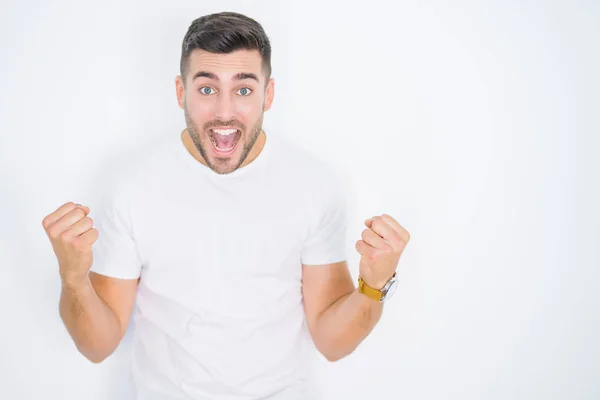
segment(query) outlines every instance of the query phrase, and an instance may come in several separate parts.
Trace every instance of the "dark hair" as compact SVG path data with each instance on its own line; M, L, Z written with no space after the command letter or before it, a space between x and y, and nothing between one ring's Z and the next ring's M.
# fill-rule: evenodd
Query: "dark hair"
M189 55L195 49L201 49L213 53L229 53L239 49L258 50L262 57L264 71L268 80L271 74L271 49L269 40L261 25L253 19L245 15L233 12L222 12L199 17L192 22L183 40L180 67L181 76L184 82L188 71Z

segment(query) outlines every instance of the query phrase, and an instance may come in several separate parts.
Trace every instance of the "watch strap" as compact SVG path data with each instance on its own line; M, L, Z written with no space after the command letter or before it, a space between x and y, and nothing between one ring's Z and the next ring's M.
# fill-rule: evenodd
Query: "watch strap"
M383 295L381 291L371 287L367 285L363 279L359 275L358 284L358 292L364 294L370 298L376 301L380 302Z

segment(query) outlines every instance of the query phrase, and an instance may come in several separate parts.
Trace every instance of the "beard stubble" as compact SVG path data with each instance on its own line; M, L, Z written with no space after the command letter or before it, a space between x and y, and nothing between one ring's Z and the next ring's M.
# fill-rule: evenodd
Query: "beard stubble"
M215 120L205 123L203 129L205 140L201 139L197 125L190 119L186 104L184 107L184 112L188 133L198 151L207 165L215 172L219 174L228 174L233 172L239 168L247 158L258 138L262 130L262 125L264 114L264 110L261 114L259 118L248 133L244 124L238 123L234 120L226 121ZM230 126L241 130L241 136L239 140L244 142L236 144L243 146L238 161L233 160L233 165L230 157L214 157L216 163L212 162L208 155L211 150L207 149L207 146L212 146L207 132L210 128L217 126Z

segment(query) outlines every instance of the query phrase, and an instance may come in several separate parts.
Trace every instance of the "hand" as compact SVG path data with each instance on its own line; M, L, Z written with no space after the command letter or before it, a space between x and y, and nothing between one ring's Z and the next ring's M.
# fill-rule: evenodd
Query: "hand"
M362 233L362 240L358 240L355 245L356 249L361 255L359 270L360 275L367 285L376 289L382 289L393 275L397 267L401 255L410 238L409 232L402 227L397 221L387 214L379 215L364 221L367 228Z
M58 261L60 274L63 284L70 285L76 285L83 282L92 266L92 244L98 239L98 230L94 228L92 219L88 215L90 208L71 202L64 204L43 219L42 224L49 238Z

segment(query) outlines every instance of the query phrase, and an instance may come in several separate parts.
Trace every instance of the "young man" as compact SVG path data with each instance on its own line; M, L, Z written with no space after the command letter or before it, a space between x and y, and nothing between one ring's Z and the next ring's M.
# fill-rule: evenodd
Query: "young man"
M269 40L259 23L243 15L227 12L196 18L183 39L180 76L175 80L178 103L184 111L187 128L177 136L169 135L115 170L115 176L91 218L89 207L68 202L44 218L43 224L57 256L62 284L60 314L79 351L92 362L101 362L115 350L126 332L133 309L136 328L133 349L133 375L138 399L313 399L307 379L308 359L312 344L331 362L350 354L375 326L382 312L382 301L390 297L396 285L395 270L410 234L387 214L369 219L355 249L361 254L359 288L355 287L346 263L346 211L342 181L326 164L281 138L262 129L263 114L272 106L275 82L271 77Z

